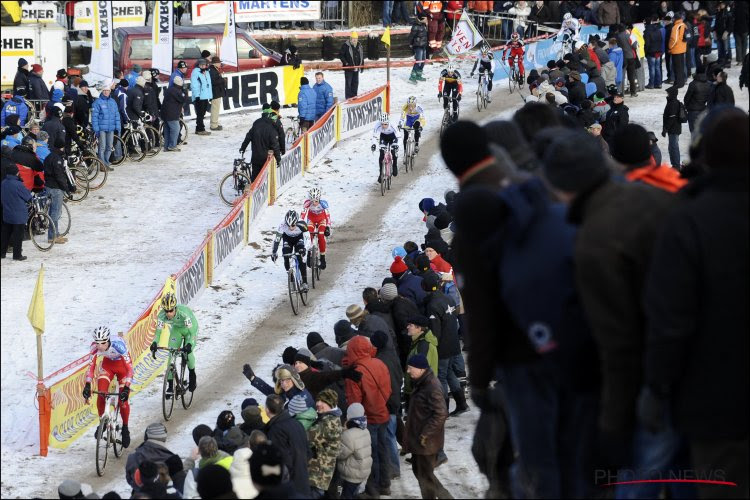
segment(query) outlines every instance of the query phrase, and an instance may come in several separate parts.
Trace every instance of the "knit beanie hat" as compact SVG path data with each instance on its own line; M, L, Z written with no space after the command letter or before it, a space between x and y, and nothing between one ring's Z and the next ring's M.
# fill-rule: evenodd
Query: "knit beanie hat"
M421 285L423 290L427 292L432 292L437 291L440 285L440 279L435 272L430 271L426 273L422 276L422 281Z
M19 120L20 119L19 115L14 113L15 114L10 114L6 116L6 125L9 126L18 126Z
M433 238L425 241L425 248L431 248L441 255L445 255L448 252L449 248L446 242L439 238Z
M394 260L390 267L390 272L394 275L400 275L408 270L408 266L404 262L402 258L397 256Z
M291 346L287 346L282 355L282 360L284 364L293 365L295 360L296 352L297 354L297 349Z
M411 241L408 241L404 243L403 247L406 251L408 255L409 254L418 250L418 246L415 242Z
M348 406L346 413L346 420L350 420L363 417L365 416L365 412L364 408L362 404L357 402L358 403L353 403Z
M142 76L140 76L136 78L136 85L143 87L144 86L146 81L144 77Z
M314 346L324 342L324 341L321 335L317 332L312 331L314 332L309 332L307 336L307 341L306 339L308 349L312 349Z
M129 86L129 82L127 79L123 78L122 80L121 78L119 85L122 87L127 87Z
M27 60L24 58L19 58L18 63L18 68L24 67L25 66L29 64Z
M212 436L212 431L210 427L204 424L200 424L192 429L192 435L195 445L197 446L201 438L205 436Z
M81 491L81 484L77 481L70 479L65 479L58 487L58 494L60 499L64 499L83 498L83 495Z
M381 287L378 293L380 299L385 301L389 301L393 300L397 297L398 293L396 284L388 283Z
M353 305L348 306L346 310L346 315L350 322L356 326L361 322L365 315L365 311L359 306L355 304L351 304Z
M337 344L340 345L354 337L358 333L352 327L350 322L347 320L340 320L334 324L334 329L335 339Z
M290 399L287 405L287 409L290 415L293 416L303 413L309 408L308 404L305 398L300 393Z
M427 328L429 325L429 320L425 315L417 314L412 316L407 320L407 324L411 324L422 327Z
M280 449L274 444L267 442L259 445L254 451L250 458L250 468L252 481L256 484L266 487L277 485L282 482L284 457Z
M311 366L312 361L316 360L315 356L307 349L303 348L303 349L298 350L294 358L294 362L299 361L307 365L307 366Z
M636 124L630 123L616 132L613 138L611 150L612 157L619 162L627 166L641 166L646 164L650 161L651 155L651 151L649 138L647 130L643 127Z
M241 404L241 410L243 410L249 406L258 406L258 401L254 398L245 398Z
M460 120L448 126L440 140L441 154L446 165L457 178L461 178L470 168L490 156L486 134L479 125L470 121Z
M223 439L225 448L232 449L232 451L224 450L231 454L238 448L242 447L245 443L246 435L239 427L235 426L230 429L226 434Z
M230 473L227 469L220 465L213 464L201 468L197 480L197 490L201 499L228 498L227 495L233 492L233 486Z
M300 80L300 85L309 85L309 79L306 77L301 77Z
M388 334L380 330L378 330L372 335L370 340L374 347L376 347L379 351L387 346L388 338Z
M419 203L418 205L420 212L427 212L429 213L435 207L435 203L434 199L430 198L423 198Z
M328 388L321 391L316 397L316 401L321 401L325 403L332 408L337 407L338 401L338 396L336 392L332 389Z
M233 414L230 410L222 410L217 418L216 427L222 431L226 431L230 429L235 426L235 418Z
M430 270L430 260L425 254L421 254L416 257L415 261L415 265L420 273Z
M561 131L547 149L544 159L544 175L552 186L563 191L575 193L584 192L609 177L609 172L606 166L601 147L597 141L589 134L581 130L566 129Z
M145 432L145 440L155 440L165 442L167 437L167 430L163 423L159 422L154 422L156 423L149 424Z
M398 246L393 248L391 253L393 258L397 257L395 256L401 256L399 257L403 258L407 255L407 251L402 246Z
M422 354L416 354L409 357L406 365L421 369L425 369L429 368L429 364L427 358Z
M257 428L263 425L260 407L256 405L250 405L243 409L241 414L243 422Z

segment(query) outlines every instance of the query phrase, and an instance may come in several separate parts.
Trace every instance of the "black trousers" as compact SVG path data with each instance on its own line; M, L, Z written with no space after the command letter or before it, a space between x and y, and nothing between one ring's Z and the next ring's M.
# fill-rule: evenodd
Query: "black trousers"
M22 246L23 236L26 225L24 224L12 224L4 222L2 224L2 231L0 237L0 254L5 256L10 245L13 249L13 258L18 260L22 255Z
M635 81L636 81L636 59L634 58L624 60L626 75L629 83L631 96L635 94L637 89ZM624 81L623 84L624 87Z
M453 498L435 475L434 471L437 460L437 455L422 455L412 454L412 470L418 482L423 499L448 499Z
M420 122L416 121L413 125L415 143L418 145L421 134L421 129ZM409 130L404 129L403 132L404 136L403 141L404 151L406 151L406 147L409 135Z
M699 478L737 483L737 487L711 484L697 484L699 498L746 498L750 497L748 470L748 438L735 440L690 441L691 453L694 467Z
M205 131L204 120L205 115L209 107L209 101L204 99L200 99L195 101L194 105L196 114L196 132Z
M359 70L344 70L345 80L345 98L348 99L356 96L358 91L359 75Z
M685 53L682 54L673 54L672 57L673 71L674 85L678 88L684 87L686 78L685 73Z

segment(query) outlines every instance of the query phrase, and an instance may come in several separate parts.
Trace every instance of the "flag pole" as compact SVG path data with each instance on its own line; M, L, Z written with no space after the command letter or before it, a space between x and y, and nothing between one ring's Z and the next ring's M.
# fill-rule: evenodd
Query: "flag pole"
M44 312L43 280L44 274L44 268L42 262L39 272L27 316L36 334L37 352L37 365L38 363L36 394L38 402L40 442L40 456L47 456L48 452L51 414L51 403L50 390L43 384L43 374L42 335L45 329Z

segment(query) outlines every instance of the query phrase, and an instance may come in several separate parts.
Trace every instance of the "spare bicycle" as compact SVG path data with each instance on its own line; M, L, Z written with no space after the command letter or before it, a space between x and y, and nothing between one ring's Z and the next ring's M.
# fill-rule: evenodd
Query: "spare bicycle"
M220 196L223 202L230 206L243 196L245 192L251 186L251 164L244 161L244 157L234 160L233 171L223 177L220 182L219 191Z
M48 232L51 227L55 228L54 223L48 214L51 198L45 191L38 193L32 193L32 198L29 203L30 207L30 213L28 221L28 232L31 240L35 247L41 251L49 251L54 245L54 239L48 240Z
M182 117L179 121L179 130L177 142L177 145L187 144L188 129ZM159 127L159 136L163 137L164 122L162 121Z
M289 119L292 121L292 125L286 129L285 135L286 149L288 151L298 139L301 133L299 120L299 116L296 116Z
M284 253L282 257L288 257L290 262L288 274L288 293L292 309L294 314L297 315L299 310L299 301L301 300L303 305L307 305L307 291L302 287L303 283L301 271L299 265L299 260L301 257L298 253L292 252L294 253Z
M120 417L120 400L118 392L106 392L92 391L92 393L107 398L104 414L101 417L96 433L97 440L96 453L96 468L98 476L103 476L106 465L110 446L112 447L115 457L119 458L122 454L123 448L121 439L122 425Z
M175 399L179 397L184 409L188 409L191 405L194 393L188 389L189 384L188 377L188 355L183 348L157 347L157 350L164 350L169 352L168 362L163 381L162 401L163 417L168 421L171 417L173 410ZM170 397L168 389L170 377L173 381L173 391ZM178 358L180 362L179 371L177 364Z

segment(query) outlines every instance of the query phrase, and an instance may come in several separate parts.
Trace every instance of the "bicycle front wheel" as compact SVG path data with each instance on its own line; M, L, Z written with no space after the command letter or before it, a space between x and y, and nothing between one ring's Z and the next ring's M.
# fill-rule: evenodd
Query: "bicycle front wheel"
M147 124L144 128L146 135L148 139L148 148L146 156L153 157L159 154L161 150L161 136L159 132L155 127L148 125Z
M108 418L103 418L100 422L97 431L96 460L96 468L98 476L103 476L107 461L108 456L109 442L110 437L109 434Z
M31 217L28 226L29 235L35 247L41 251L49 251L54 245L54 240L48 240L48 231L50 227L55 228L54 223L48 214L44 213L37 213Z
M251 185L251 181L249 177L243 173L239 172L232 172L228 174L220 181L219 192L221 198L224 203L231 206L240 198L244 195L246 189Z
M183 119L180 119L179 122L180 124L180 128L178 138L177 145L186 144L187 144L188 130L188 128L186 124Z
M174 390L176 384L173 382L173 395L168 400L167 395L170 376L174 379L175 369L171 354L170 357L163 381L162 402L163 415L166 421L170 420L173 410L175 397Z
M288 292L291 306L294 314L297 315L299 308L299 295L297 292L297 283L292 269L290 268L288 275Z
M112 433L111 440L115 457L119 458L122 454L123 450L122 439L122 425L118 418L119 414L119 407L116 407L114 415L114 421L113 425L109 426Z
M480 83L480 88L477 90L476 95L476 102L477 110L481 112L482 106L482 98L481 81Z
M510 93L512 94L514 89L513 87L513 83L516 79L514 71L510 71L508 75L508 84Z
M69 233L71 226L71 216L67 204L63 201L62 203L60 217L57 223L57 236L65 236Z
M75 181L76 191L72 193L66 193L65 198L70 201L75 202L79 202L86 198L89 192L90 186L88 178L85 172L77 168L71 168L70 170Z
M188 409L191 405L193 398L193 392L188 390L189 381L186 378L187 359L186 356L181 358L180 375L180 380L181 392L180 396L182 405L184 409Z
M142 161L145 157L147 150L148 140L145 135L137 131L134 131L129 133L125 141L127 150L126 152L128 157L131 161L138 162Z
M117 135L114 135L113 140L113 148L111 152L110 159L110 164L116 166L121 164L124 162L126 155L126 147L125 143L121 137ZM116 156L118 153L119 150L119 156Z
M100 159L94 156L87 156L82 158L82 162L86 167L89 174L88 178L90 190L99 190L105 183L108 176L108 170ZM98 175L91 176L91 171L97 172Z

